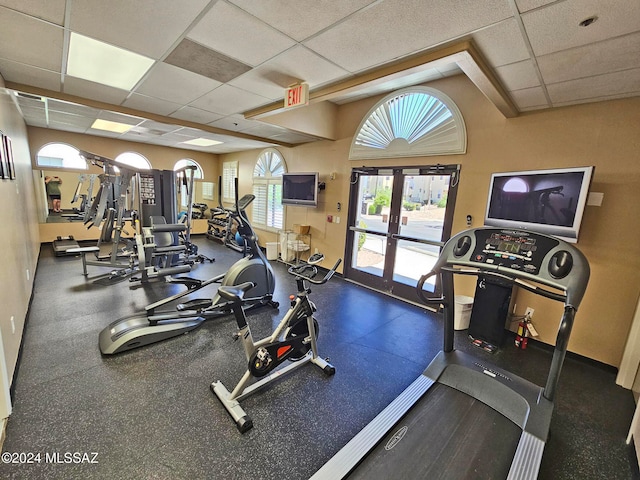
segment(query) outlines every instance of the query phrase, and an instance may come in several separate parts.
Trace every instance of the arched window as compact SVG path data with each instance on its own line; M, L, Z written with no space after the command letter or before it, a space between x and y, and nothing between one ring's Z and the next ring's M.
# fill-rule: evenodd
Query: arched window
M187 166L195 166L197 170L194 170L194 179L198 179L200 180L204 179L204 174L201 166L193 159L186 158L180 160L175 163L173 170L175 171L179 170ZM188 192L186 188L180 188L180 198L181 206L188 207ZM193 194L193 199L195 202L195 191Z
M282 198L282 174L286 172L286 164L282 156L279 151L273 148L269 148L261 152L257 159L253 174L253 193L256 197L253 203L252 214L252 222L254 226L261 227L267 230L278 230L283 228L284 222L284 209L281 202Z
M372 108L362 121L352 142L349 158L353 160L400 157L462 154L466 152L466 128L461 114L454 102L442 92L426 87L412 87L389 94Z
M39 167L50 167L59 168L80 169L84 170L88 169L86 161L79 155L79 150L67 144L59 143L50 143L41 148L36 155L36 165Z
M197 179L204 179L204 175L202 167L193 159L186 158L178 161L175 163L173 170L176 171L183 168L187 166L195 166L196 168L194 178Z
M152 168L150 162L143 156L135 152L124 152L116 157L115 161L125 164L138 169L145 170L149 170Z

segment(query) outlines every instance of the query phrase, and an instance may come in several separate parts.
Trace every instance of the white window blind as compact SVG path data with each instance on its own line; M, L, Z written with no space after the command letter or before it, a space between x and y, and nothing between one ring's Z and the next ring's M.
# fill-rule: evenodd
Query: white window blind
M284 209L281 202L282 196L282 175L286 170L286 166L280 153L275 149L270 148L262 152L258 157L254 171L253 193L256 197L252 205L252 223L254 226L261 227L268 230L278 230L283 228L284 224Z
M237 161L233 162L223 162L222 189L222 198L223 202L235 203L235 184L234 180L237 178L238 162Z

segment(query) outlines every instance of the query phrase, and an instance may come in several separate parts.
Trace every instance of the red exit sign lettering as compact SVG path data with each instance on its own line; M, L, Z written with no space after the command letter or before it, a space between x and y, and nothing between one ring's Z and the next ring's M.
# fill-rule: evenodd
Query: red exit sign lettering
M290 87L285 90L284 103L284 108L288 108L295 107L303 105L308 105L309 99L309 95L308 84L304 83Z

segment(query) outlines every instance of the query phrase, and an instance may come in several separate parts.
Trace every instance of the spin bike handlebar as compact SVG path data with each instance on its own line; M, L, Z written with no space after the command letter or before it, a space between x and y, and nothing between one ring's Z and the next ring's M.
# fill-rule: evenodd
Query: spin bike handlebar
M293 275L297 278L303 279L317 285L323 284L330 280L335 273L337 268L341 264L342 259L338 259L334 265L321 280L315 280L314 278L318 271L317 267L315 265L305 264L298 266L293 266L289 267L288 272ZM311 270L311 274L305 274L306 270Z

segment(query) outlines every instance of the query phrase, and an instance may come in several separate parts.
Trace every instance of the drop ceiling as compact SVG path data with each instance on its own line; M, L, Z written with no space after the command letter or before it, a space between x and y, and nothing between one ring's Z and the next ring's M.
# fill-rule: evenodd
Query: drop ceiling
M0 0L0 72L15 100L28 125L174 147L221 153L283 145L290 146L328 137L315 131L279 121L285 88L303 81L308 83L312 102L330 102L337 105L450 76L465 73L507 118L528 111L640 95L640 2L624 0L349 0L216 0L134 0ZM66 69L71 35L82 35L148 58L152 65L129 91L71 76ZM90 128L97 118L132 125L126 133L116 134ZM200 137L223 142L209 147L188 146L182 142ZM299 114L314 114L311 108L299 107ZM589 26L580 26L586 19L595 19Z

